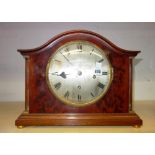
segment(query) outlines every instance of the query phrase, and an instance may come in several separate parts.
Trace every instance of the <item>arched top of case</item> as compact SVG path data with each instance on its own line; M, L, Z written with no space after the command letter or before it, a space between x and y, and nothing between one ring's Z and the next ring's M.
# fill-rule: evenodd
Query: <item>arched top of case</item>
M57 35L49 40L49 41L42 45L36 48L30 49L18 49L17 51L21 53L23 55L29 55L29 54L38 52L43 49L47 47L54 42L59 39L65 36L72 35L76 35L74 36L81 34L87 34L87 35L95 37L101 40L102 40L103 44L114 49L114 51L120 54L124 54L130 57L134 57L139 53L142 51L138 51L126 50L121 48L117 46L110 41L104 37L94 32L86 30L70 30L72 31L67 31Z

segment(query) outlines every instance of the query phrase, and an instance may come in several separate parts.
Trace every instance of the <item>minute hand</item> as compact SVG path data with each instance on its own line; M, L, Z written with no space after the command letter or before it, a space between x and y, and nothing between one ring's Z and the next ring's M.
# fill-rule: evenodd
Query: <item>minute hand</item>
M72 65L73 65L65 55L60 52L67 61Z

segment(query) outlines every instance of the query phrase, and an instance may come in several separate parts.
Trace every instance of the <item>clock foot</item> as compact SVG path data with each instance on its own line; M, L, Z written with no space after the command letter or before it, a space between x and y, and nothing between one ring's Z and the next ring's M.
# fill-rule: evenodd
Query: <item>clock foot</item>
M132 127L136 128L140 128L142 126L140 125L135 125Z
M20 129L24 128L24 126L17 126L18 129Z

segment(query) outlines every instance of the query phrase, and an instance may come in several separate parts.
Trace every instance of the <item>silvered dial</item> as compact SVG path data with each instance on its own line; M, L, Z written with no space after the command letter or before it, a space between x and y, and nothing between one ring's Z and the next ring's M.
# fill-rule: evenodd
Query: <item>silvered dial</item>
M104 95L108 89L111 82L112 74L111 66L104 52L98 47L94 44L89 42L83 41L74 41L65 44L58 49L50 58L47 67L47 81L50 89L55 96L65 103L75 106L82 106L93 103L100 99Z

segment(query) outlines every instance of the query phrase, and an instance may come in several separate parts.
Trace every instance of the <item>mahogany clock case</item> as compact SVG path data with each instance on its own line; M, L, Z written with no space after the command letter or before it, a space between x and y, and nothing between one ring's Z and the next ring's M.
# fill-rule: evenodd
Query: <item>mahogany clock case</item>
M84 30L76 30L72 31L69 31L56 36L43 45L37 48L33 49L18 50L25 58L25 108L24 112L18 118L15 123L17 126L40 125L138 125L138 126L142 125L142 120L133 112L132 107L132 59L141 51L131 51L122 49L118 47L108 40L100 35L93 32L88 31ZM66 43L70 42L73 41L85 41L93 43L102 49L105 53L110 62L113 69L113 78L109 89L105 95L101 99L95 103L90 105L79 107L64 104L51 93L47 84L46 69L49 59L54 52L60 47Z

